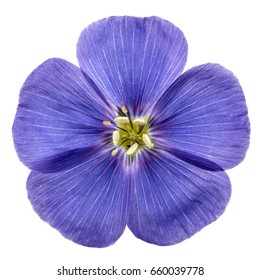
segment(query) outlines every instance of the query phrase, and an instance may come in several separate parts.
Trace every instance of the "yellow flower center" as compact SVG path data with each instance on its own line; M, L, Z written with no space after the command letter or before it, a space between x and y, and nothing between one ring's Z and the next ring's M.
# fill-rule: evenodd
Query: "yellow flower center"
M154 147L154 143L153 143L149 134L149 117L137 118L132 118L130 117L126 108L122 107L121 111L119 116L114 119L116 125L116 129L112 135L112 139L113 145L117 147L111 152L114 157L117 153L120 146L125 151L127 156L132 157L136 155L140 150L146 148L150 149ZM106 121L102 122L106 125L110 125L111 122Z

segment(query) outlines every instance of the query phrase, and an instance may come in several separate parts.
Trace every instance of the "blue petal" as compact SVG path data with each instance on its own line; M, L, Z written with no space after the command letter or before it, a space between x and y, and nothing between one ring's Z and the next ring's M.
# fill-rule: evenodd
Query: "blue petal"
M78 57L79 63L83 71L92 79L102 92L103 96L118 106L126 106L132 115L138 115L145 114L146 110L150 110L150 104L154 103L170 85L182 71L186 63L187 51L187 44L183 33L175 26L171 23L157 17L140 18L124 16L126 17L112 17L95 22L83 31L79 39L78 46Z
M230 198L231 190L230 182L228 176L222 171L209 171L190 164L166 153L160 153L160 155L147 156L145 163L139 165L139 169L133 174L130 196L128 225L132 232L139 238L147 242L159 245L172 245L180 242L188 238L215 220L223 213Z
M154 119L153 130L154 140L158 146L172 151L175 155L200 164L204 161L205 168L208 161L212 162L224 169L233 167L243 160L249 145L250 126L245 98L239 82L231 72L219 65L213 64L206 64L192 68L178 78L170 89L163 95L154 108Z
M50 59L35 69L25 82L21 90L19 104L13 127L13 137L17 152L21 161L31 169L43 172L54 172L65 169L80 163L88 156L89 150L98 145L102 145L105 131L103 126L102 121L109 118L108 106L103 102L83 76L79 68L64 60L58 59Z
M101 156L96 156L94 152L85 163L69 170L57 173L48 174L44 174L33 171L30 175L27 182L28 196L34 209L42 219L58 230L65 237L75 242L85 246L94 247L105 247L114 243L122 234L126 226L127 214L128 181L119 164L116 157L112 157L106 153Z

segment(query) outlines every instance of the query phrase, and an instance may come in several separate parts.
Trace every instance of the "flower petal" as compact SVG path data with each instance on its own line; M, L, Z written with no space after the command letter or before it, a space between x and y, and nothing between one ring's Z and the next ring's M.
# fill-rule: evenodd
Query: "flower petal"
M153 130L154 140L158 146L162 146L167 149L176 151L176 155L182 157L191 158L192 160L201 159L209 160L224 169L233 167L243 160L249 145L250 126L245 98L239 82L232 73L220 65L212 64L205 64L191 69L182 75L175 81L173 85L158 102L155 107Z
M13 135L14 141L18 155L21 161L31 169L43 172L54 172L74 166L86 158L89 150L97 145L101 145L102 136L104 132L102 121L107 119L109 114L106 106L83 76L79 68L64 60L58 59L50 59L35 69L25 82L21 90L19 104L13 127Z
M49 174L44 174L33 171L30 175L27 182L28 196L34 209L41 218L59 231L65 237L77 243L91 247L105 247L111 245L120 237L126 227L127 207L126 203L128 192L127 180L116 158L105 154L97 157L94 152L84 164L78 166L67 171Z
M197 167L170 155L162 152L159 156L155 155L146 158L146 162L139 165L139 168L133 175L129 207L129 220L128 225L132 232L139 238L147 242L159 245L172 245L178 243L191 236L215 220L223 213L230 198L231 188L228 176L222 171L210 171Z
M125 17L111 17L95 22L83 31L79 39L78 46L78 57L79 63L82 69L94 82L100 89L106 99L110 100L118 106L126 106L132 115L140 115L145 113L145 111L150 109L149 105L156 101L182 71L186 63L187 51L187 44L183 33L175 26L169 22L157 17L140 18L123 16Z

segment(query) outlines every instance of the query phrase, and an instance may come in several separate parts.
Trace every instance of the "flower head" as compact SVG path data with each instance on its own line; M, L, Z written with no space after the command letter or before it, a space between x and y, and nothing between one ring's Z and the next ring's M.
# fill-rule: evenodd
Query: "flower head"
M32 170L27 181L28 196L35 210L42 219L61 232L67 238L84 246L103 247L113 244L122 234L126 226L140 239L159 245L169 245L178 243L191 236L215 220L223 213L230 198L231 190L230 180L224 170L235 166L243 160L249 144L249 123L244 95L238 81L230 71L217 64L206 64L195 67L182 74L187 58L187 44L183 33L171 23L157 17L142 18L126 17L109 17L93 23L82 32L77 45L77 54L80 68L62 59L55 58L47 60L31 73L21 89L19 104L13 127L14 142L20 160Z

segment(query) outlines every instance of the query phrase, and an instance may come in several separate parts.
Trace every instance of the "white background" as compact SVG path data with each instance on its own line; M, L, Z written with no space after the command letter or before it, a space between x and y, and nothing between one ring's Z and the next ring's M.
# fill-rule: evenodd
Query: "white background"
M260 212L259 201L259 144L259 99L260 89L259 66L260 59L259 26L260 26L258 1L211 1L137 0L125 1L121 0L61 1L50 0L38 1L1 1L0 8L0 75L0 142L0 181L0 246L0 279L24 279L50 280L61 279L147 279L149 274L133 277L95 277L57 276L57 269L63 265L72 268L78 265L85 268L108 267L150 269L154 266L205 266L205 276L154 276L149 279L259 279L260 242L259 217ZM240 81L246 96L252 129L250 149L244 162L229 172L233 187L233 195L226 211L218 220L191 238L177 245L168 247L160 247L149 244L135 238L128 229L114 246L103 249L94 249L77 245L65 239L55 230L38 218L28 201L25 185L29 170L20 163L13 148L11 128L18 101L18 94L23 82L33 69L49 57L60 57L77 64L76 53L76 43L81 30L94 21L111 15L160 16L174 23L185 33L189 46L188 62L186 68L208 62L217 62L233 71Z

